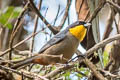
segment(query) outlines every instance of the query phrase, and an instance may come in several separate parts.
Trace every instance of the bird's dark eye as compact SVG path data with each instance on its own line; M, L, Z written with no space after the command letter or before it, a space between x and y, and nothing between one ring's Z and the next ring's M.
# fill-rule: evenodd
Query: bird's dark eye
M83 25L87 23L83 21L79 21L79 25Z

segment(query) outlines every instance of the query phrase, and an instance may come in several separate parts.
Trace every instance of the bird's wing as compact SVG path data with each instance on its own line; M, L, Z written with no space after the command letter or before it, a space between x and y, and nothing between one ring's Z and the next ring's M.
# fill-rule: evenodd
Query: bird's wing
M66 34L68 31L68 29L66 29L62 31L57 34L51 39L40 49L39 53L43 52L44 51L51 46L61 41L65 38Z
M43 52L44 51L51 46L61 41L65 38L67 31L68 33L69 28L79 25L79 21L76 21L76 22L70 25L64 30L55 35L52 39L51 39L40 49L39 53Z

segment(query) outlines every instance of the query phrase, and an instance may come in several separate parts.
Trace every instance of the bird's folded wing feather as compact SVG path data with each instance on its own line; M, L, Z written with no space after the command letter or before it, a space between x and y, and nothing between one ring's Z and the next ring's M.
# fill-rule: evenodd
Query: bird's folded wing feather
M69 30L66 30L62 31L57 34L51 39L40 49L39 53L43 52L44 51L51 46L59 42L65 38L66 34L68 31Z

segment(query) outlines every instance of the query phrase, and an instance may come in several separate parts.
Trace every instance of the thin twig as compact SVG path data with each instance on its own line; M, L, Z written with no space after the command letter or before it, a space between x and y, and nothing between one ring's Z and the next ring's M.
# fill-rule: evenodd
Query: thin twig
M27 50L22 51L14 48L14 54L24 56L28 56L30 52L31 51Z
M33 56L32 55L31 53L33 53L33 49L34 45L35 36L33 36L32 39L30 47L30 50L31 54L30 52L29 57ZM38 23L38 19L39 19L38 15L36 15L35 18L34 30L32 34L34 34L36 32ZM38 7L39 12L40 11L42 3L42 0L40 0ZM29 68L29 72L32 68L32 67L31 65Z
M38 15L36 15L35 18L34 30L32 34L36 34L35 33L37 29L38 21ZM33 51L33 49L35 36L33 36L32 39L30 47L31 54ZM40 0L38 7L39 11L41 8L42 0Z
M111 1L107 0L106 2L113 6L116 10L117 8L117 10L120 14L120 6Z
M22 75L28 78L32 79L34 78L28 75L26 75L19 71L12 69L11 68L0 65L0 68L8 72L9 71L16 73L20 75Z
M9 60L3 59L5 58L0 57L0 65L2 62L5 63L12 64L13 66L13 62Z
M3 30L0 26L0 37L1 35Z
M113 23L113 21L115 17L116 13L112 7L111 6L111 11L109 17L107 21L107 24L104 32L103 39L103 40L109 37L110 34L113 29L112 25Z
M8 72L9 71L13 72L22 76L24 76L28 78L33 79L38 78L44 80L48 80L48 79L44 77L34 73L28 72L24 70L18 71L5 66L0 65L0 68Z
M0 27L0 49L2 49L2 31L3 31L2 27Z
M79 19L79 15L81 11L83 4L85 0L82 0L79 8L78 15L78 17Z
M106 80L102 74L98 71L97 72L97 67L88 59L85 57L83 60L83 61L94 74L99 80ZM77 54L81 55L81 53L78 49Z
M99 80L107 80L98 70L97 72L97 68L92 62L91 63L89 59L86 58L83 60L84 62L94 74Z
M118 40L120 39L120 34L118 34L114 36L106 39L98 43L91 48L87 51L85 53L86 56L88 56L92 54L92 53L100 48L104 47L105 45L113 41Z
M22 70L20 71L27 75L32 76L32 77L44 80L48 80L48 79L44 77L39 75L39 74L32 73L24 70Z
M51 78L60 73L63 71L67 70L74 67L75 66L74 62L73 64L64 66L58 67L56 70L52 71L44 76L44 77L49 78Z
M67 0L67 5L65 10L65 14L64 15L58 28L61 29L62 29L63 26L65 22L68 15L69 9L71 4L71 0Z
M119 27L115 18L114 17L115 27L116 25L117 34L120 34L119 30L118 26Z
M40 32L44 30L41 30L37 32L36 33L29 36L15 45L11 48L15 48L19 46L25 42L26 41L30 39L34 36L38 34ZM5 51L0 53L0 57L3 56L8 53L11 49L10 47L9 49L5 50Z
M54 21L53 25L55 25L56 22L60 11L60 5L58 5L58 9L57 14Z
M95 10L94 12L90 17L88 21L88 22L92 22L93 20L97 15L100 10L101 12L101 10L104 6L106 3L106 2L107 1L103 0L102 1Z
M37 14L46 25L53 33L54 34L58 33L58 31L45 19L36 7L33 2L33 0L27 0L29 1L33 11Z
M113 78L115 78L118 79L116 78L120 79L120 75L116 75L111 73L108 71L102 70L104 69L98 69L103 72L104 72L105 76L109 76Z
M23 16L25 12L28 8L29 4L29 1L25 6L23 10L18 17L18 19L17 19L12 32L11 35L9 44L9 48L11 48L10 52L9 53L9 58L11 61L12 57L12 47L16 34L18 31L18 30L21 26L21 24L20 24L22 20Z

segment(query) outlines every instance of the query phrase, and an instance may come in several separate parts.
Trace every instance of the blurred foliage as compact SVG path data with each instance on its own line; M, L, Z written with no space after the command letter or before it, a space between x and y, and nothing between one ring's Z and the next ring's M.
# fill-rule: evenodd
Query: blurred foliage
M70 73L71 75L70 71L66 71L65 75L64 73L65 79L66 80L72 80L70 77Z
M107 51L104 51L103 56L104 66L106 66L108 64L109 60L109 55Z
M79 67L79 71L82 73L80 74L81 73L76 74L76 75L81 78L86 77L81 74L87 75L90 73L89 69L81 67L80 69Z
M16 18L17 18L22 9L21 7L16 7L10 6L4 9L5 10L0 10L0 24L4 27L8 27L6 28L12 29L12 27L13 27L11 22L13 21L10 21Z

